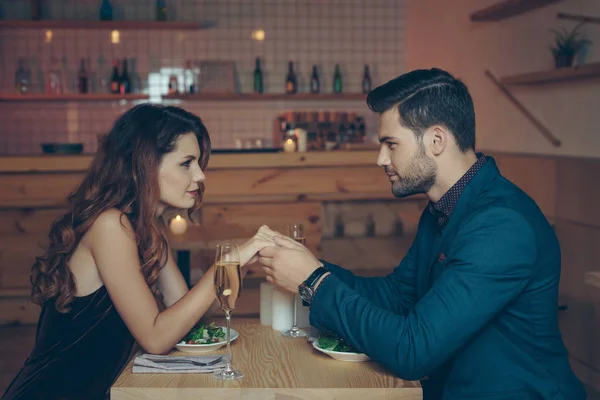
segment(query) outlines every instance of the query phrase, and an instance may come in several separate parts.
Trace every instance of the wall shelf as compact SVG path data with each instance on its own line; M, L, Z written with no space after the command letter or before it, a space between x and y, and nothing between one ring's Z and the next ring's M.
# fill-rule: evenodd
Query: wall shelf
M161 97L165 100L202 101L324 101L347 100L358 100L362 101L366 100L366 94L358 93L348 93L334 94L330 93L318 94L301 94L289 95L280 93L260 94L248 93L250 94L234 93L208 93L206 94L196 94L190 95L186 94L170 95L165 95ZM146 94L134 94L118 95L106 93L80 94L76 93L72 94L53 95L51 94L32 94L0 93L0 102L52 101L102 101L125 100L145 100L150 97Z
M145 94L127 94L123 95L113 94L64 94L60 95L44 94L26 94L0 93L0 102L15 102L38 101L102 101L135 100L141 100L148 99L149 96Z
M596 77L600 77L600 63L592 63L568 68L560 68L551 70L528 73L504 77L499 80L503 85L537 85L563 81L570 81L584 79L588 79Z
M211 27L215 24L209 21L194 21L190 22L170 21L111 21L87 20L4 20L0 22L0 29L96 29L119 30L140 30L145 29L154 30L158 29L171 30L189 30L206 29Z
M204 94L187 94L165 95L162 99L172 99L194 101L223 101L227 100L240 101L273 101L284 100L289 101L300 100L305 101L309 100L316 101L323 100L327 101L336 100L365 100L367 95L362 93L342 93L338 94L332 93L322 93L318 94L306 93L291 94L279 93L265 93L261 94L253 93L244 94L240 93L206 93Z
M579 15L566 13L558 13L557 16L558 19L577 21L582 22L599 24L600 22L600 17L592 17L583 15Z
M470 18L471 22L477 22L498 21L518 15L558 2L563 0L504 0L483 9L471 13Z

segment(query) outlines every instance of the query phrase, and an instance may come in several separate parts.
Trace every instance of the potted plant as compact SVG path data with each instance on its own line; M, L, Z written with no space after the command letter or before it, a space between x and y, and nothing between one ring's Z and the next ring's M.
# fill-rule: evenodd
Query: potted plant
M566 30L563 26L563 32L554 29L550 30L555 34L555 46L551 48L555 61L555 67L558 68L571 67L575 56L585 45L593 43L589 40L580 37L581 32L579 30L583 23L580 23L570 31Z

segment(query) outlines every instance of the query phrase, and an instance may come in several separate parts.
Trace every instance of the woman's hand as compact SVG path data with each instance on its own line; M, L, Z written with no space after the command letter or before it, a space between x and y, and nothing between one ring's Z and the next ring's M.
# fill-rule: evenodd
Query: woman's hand
M282 236L277 232L272 230L264 224L251 239L239 246L240 256L240 265L243 266L255 263L258 261L258 252L265 247L275 245L273 238L276 236Z

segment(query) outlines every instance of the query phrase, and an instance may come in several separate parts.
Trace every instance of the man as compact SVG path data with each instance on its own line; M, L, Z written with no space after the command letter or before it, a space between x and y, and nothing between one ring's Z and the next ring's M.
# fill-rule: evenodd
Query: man
M371 91L367 100L370 109L379 114L379 138L381 146L377 161L391 180L393 194L399 198L425 192L431 201L421 216L415 241L398 267L387 277L362 278L327 262L320 263L306 248L286 238L276 237L277 247L268 247L259 252L268 280L300 295L310 307L310 323L315 327L333 332L404 379L422 379L424 399L585 399L584 389L571 370L558 327L557 310L560 269L560 249L555 233L533 200L501 175L493 159L475 152L475 119L473 102L466 86L445 71L433 69L409 72Z

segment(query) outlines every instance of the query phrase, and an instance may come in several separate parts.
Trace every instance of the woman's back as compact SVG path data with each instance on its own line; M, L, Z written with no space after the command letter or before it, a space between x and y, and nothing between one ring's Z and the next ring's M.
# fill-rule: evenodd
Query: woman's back
M103 399L106 391L110 386L129 358L134 341L133 337L117 312L104 285L94 292L84 297L76 297L71 304L71 310L66 313L59 313L54 306L54 300L44 304L38 324L34 348L24 365L1 399Z

